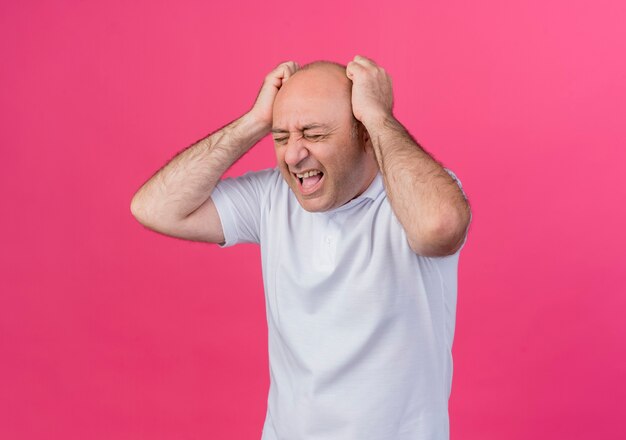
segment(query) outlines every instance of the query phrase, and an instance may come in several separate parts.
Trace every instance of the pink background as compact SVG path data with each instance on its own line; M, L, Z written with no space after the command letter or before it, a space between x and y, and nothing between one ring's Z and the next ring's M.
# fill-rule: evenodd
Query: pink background
M450 419L452 439L626 439L623 417L626 394L625 268L626 60L626 9L624 1L492 1L462 2L327 2L209 2L101 1L3 1L0 7L0 145L2 205L0 259L0 439L260 439L269 382L264 301L258 246L242 245L227 249L166 237L143 228L130 214L130 200L140 186L179 151L243 114L253 103L264 76L281 61L327 59L347 63L358 53L374 59L393 76L396 116L431 154L459 175L473 207L473 223L460 262ZM268 136L227 172L228 176L275 165L273 147Z

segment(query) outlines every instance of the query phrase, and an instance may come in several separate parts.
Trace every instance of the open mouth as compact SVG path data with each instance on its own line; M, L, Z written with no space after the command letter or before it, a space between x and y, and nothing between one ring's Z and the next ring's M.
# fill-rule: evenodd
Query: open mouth
M312 175L308 175L305 172L305 177L298 177L294 172L293 174L297 181L300 191L303 195L307 195L312 193L316 191L321 185L323 181L324 177L324 173L320 171L320 172Z

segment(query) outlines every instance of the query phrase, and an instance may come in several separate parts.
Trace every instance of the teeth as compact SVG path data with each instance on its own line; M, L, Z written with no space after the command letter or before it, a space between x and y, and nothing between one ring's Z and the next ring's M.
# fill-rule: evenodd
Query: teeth
M313 170L300 174L296 174L298 178L304 178L316 175L321 173L321 171L317 170Z

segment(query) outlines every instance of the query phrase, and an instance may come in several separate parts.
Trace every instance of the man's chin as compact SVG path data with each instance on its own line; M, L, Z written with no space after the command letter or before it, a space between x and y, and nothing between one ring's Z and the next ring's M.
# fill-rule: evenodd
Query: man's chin
M329 210L332 208L328 204L323 201L321 196L315 196L308 198L304 198L300 195L296 194L294 190L297 200L300 205L305 211L314 213L317 212L324 212Z
M296 197L301 207L305 210L312 213L317 212L324 212L329 210L329 208L322 206L314 199L305 199L303 200L298 197Z

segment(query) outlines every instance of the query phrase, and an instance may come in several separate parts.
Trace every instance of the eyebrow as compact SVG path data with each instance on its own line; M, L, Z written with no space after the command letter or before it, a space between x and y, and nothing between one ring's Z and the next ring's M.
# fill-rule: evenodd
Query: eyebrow
M319 123L314 123L310 124L307 124L302 127L302 131L315 128L328 128L328 125ZM278 128L272 128L271 132L274 133L289 133L289 131L284 129Z

